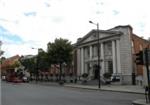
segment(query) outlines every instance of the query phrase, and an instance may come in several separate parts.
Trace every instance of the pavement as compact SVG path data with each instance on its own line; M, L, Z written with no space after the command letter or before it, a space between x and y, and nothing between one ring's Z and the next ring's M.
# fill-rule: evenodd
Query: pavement
M92 85L86 84L76 83L78 84L72 83L64 83L62 86L74 88L86 89L95 90L108 91L121 92L125 92L139 94L144 94L145 91L143 86L133 85L125 85L115 84L105 85L101 85L100 89L98 86L99 85ZM56 82L37 82L37 83L34 81L35 82L30 82L30 83L45 85L54 86L61 86Z
M145 99L139 99L135 100L131 103L134 105L150 105L150 103L146 103Z
M65 84L64 86L68 87L77 88L87 89L98 90L108 91L121 92L135 93L138 94L144 94L144 88L140 86L125 85L102 85L100 88L97 86L81 85L75 84Z
M105 85L101 85L100 89L98 86L99 85L92 85L86 84L76 83L78 84L72 83L66 83L61 86L73 88L88 89L93 90L106 91L121 92L127 93L142 94L144 95L145 94L145 90L143 86L133 85L127 85L113 84ZM133 103L131 104L136 105L150 105L150 103L146 103L145 97L143 97L143 99L141 99L133 100ZM31 83L43 85L54 86L60 86L58 83L54 82L36 82L38 83L34 82L29 82Z

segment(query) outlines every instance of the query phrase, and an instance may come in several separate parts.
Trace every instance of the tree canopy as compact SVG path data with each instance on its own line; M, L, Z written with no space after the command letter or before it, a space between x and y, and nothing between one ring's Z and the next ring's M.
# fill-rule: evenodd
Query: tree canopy
M33 58L24 59L20 59L21 64L26 68L24 69L27 69L31 72L35 72L36 61L35 63L35 61L36 57L31 57Z
M72 56L73 46L71 45L71 41L70 43L67 39L58 38L60 39L54 39L56 40L52 43L49 42L47 46L47 50L49 58L50 58L51 63L58 64L66 63L67 64L71 62L72 60Z
M50 64L50 62L48 60L48 55L46 51L45 53L45 51L41 49L42 50L38 53L37 60L38 65L37 63L38 66L38 69L43 70L41 71L46 70L49 68Z

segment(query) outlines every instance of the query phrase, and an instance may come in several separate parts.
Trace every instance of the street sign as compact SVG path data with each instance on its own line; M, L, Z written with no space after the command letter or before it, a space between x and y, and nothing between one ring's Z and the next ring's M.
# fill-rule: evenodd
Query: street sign
M147 72L147 76L148 86L148 99L150 103L150 78L149 73L150 73L149 69L150 61L149 63L150 59L149 61L150 55L150 49L146 48L144 51L145 59L145 64Z
M148 56L148 61L150 66L150 49L146 50L149 52L147 52Z

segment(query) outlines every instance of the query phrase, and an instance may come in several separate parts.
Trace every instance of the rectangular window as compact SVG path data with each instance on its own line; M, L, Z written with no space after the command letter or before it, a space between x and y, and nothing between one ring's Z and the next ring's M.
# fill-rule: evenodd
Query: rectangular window
M93 55L91 56L96 57L98 56L98 48L96 44L92 46L92 51Z
M113 73L113 64L111 60L109 61L105 61L105 72L112 73Z
M111 56L112 54L112 42L111 41L109 42L105 42L104 45L104 54L107 55Z
M84 58L87 59L90 57L90 48L88 47L84 47Z

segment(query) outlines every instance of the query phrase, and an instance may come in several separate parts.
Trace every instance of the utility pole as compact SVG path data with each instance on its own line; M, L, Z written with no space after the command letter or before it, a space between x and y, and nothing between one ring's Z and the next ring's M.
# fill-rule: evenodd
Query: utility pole
M147 76L148 90L148 99L150 103L150 77L149 68L150 60L149 62L150 58L150 49L149 51L147 47L145 50L145 63L147 71Z
M97 31L96 29L97 35L97 40L98 54L98 61L97 68L99 72L98 79L98 88L101 88L101 75L100 68L101 70L100 63L100 49L99 36L99 23L95 23L91 21L88 22L97 26Z

